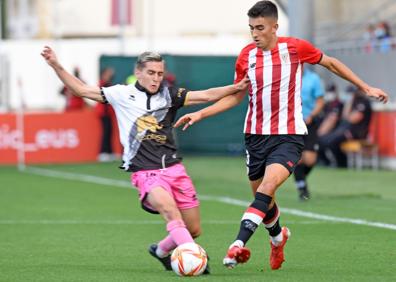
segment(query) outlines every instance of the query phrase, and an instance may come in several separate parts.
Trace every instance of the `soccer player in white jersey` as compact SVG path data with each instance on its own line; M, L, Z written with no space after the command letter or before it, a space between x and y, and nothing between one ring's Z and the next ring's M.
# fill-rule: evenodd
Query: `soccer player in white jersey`
M275 270L280 268L284 260L284 247L290 235L289 229L280 226L279 219L280 212L274 200L276 191L292 172L299 160L304 146L303 135L307 135L307 129L303 119L300 94L301 88L301 78L303 63L320 64L335 74L353 83L367 95L384 102L388 101L388 95L378 88L374 88L363 81L346 66L338 60L324 54L307 41L291 37L278 37L276 33L278 28L278 18L276 5L270 1L258 1L248 12L250 30L253 42L243 48L236 62L235 82L240 81L247 74L250 80L249 93L249 103L244 128L247 157L248 176L255 199L243 214L239 231L235 240L230 246L222 263L229 268L233 268L239 263L245 263L250 258L250 251L245 245L262 222L269 233L271 249L270 258L270 267ZM202 119L216 114L236 106L243 100L246 91L242 91L234 95L226 97L214 104L197 112L185 115L176 122L175 127L184 124L183 130Z
M56 54L50 47L46 46L41 54L60 79L75 95L103 103L109 103L114 108L118 124L121 142L123 146L123 169L132 172L131 182L138 188L139 196L143 209L152 213L160 213L166 222L167 236L157 244L150 245L149 252L163 264L166 270L171 270L170 259L170 252L177 246L194 240L201 232L200 221L199 204L194 187L182 164L176 148L172 132L177 110L183 106L198 104L217 100L240 91L246 91L248 84L247 77L233 85L198 91L188 91L183 88L167 87L162 84L164 76L164 61L159 54L151 52L145 52L138 57L135 69L137 80L136 84L124 85L116 85L109 87L88 86L65 70L57 59Z

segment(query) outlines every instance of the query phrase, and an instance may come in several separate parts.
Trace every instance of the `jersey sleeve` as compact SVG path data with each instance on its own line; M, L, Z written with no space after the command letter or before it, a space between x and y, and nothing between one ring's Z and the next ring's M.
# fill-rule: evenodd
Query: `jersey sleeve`
M123 95L121 95L122 89L126 86L117 84L118 85L116 85L109 87L102 87L101 89L101 93L105 101L104 102L104 103L108 103L112 105L114 105L120 102L123 97Z
M299 59L302 63L317 64L319 63L322 58L323 54L322 51L317 48L309 42L305 40L299 39L297 39L297 50Z
M241 52L236 61L235 67L234 82L235 83L237 83L241 81L245 76L247 72L246 63L246 59L244 53L245 52Z
M184 88L172 87L171 88L170 86L169 91L172 101L172 106L176 108L177 109L183 107L187 99L187 96L188 90Z

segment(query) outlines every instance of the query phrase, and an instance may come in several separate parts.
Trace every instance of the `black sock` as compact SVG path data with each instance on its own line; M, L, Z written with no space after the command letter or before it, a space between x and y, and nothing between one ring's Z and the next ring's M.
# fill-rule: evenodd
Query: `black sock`
M307 177L313 168L313 166L309 166L305 165L305 177Z
M257 228L262 221L268 211L269 206L273 198L260 192L256 192L255 196L255 200L253 202L245 212L242 219L239 232L236 240L241 240L245 245Z
M306 167L304 164L300 164L298 165L297 165L294 171L294 176L297 188L300 189L306 189L306 175L305 173Z
M269 235L273 237L278 235L281 231L281 228L279 220L279 211L277 206L275 202L273 206L269 211L268 209L268 211L265 218L263 220L264 225L265 223L265 227L269 233ZM271 227L267 227L267 226L272 224L275 219L276 221Z
M274 237L280 234L282 230L281 229L280 223L279 219L278 219L275 224L271 227L266 227L266 228L268 231L270 236L273 237Z

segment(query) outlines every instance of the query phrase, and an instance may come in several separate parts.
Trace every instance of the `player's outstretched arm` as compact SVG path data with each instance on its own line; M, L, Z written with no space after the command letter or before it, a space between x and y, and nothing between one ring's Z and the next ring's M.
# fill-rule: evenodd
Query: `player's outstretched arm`
M325 67L332 72L342 78L349 81L363 91L367 96L375 98L380 101L386 103L388 100L388 95L382 90L378 88L372 87L366 83L356 75L353 71L340 61L337 59L324 54L319 64Z
M80 80L66 71L63 67L59 62L55 53L49 46L45 46L41 54L48 64L48 65L52 67L57 75L64 84L66 86L71 90L74 95L90 99L96 101L101 102L105 101L101 95L99 86L89 86L85 84Z
M206 90L194 91L188 91L187 96L184 106L186 106L204 103L217 101L229 95L235 94L241 91L246 91L250 81L246 75L242 80L235 84L230 85L221 87L211 88Z
M221 99L212 105L211 105L196 112L190 113L180 117L174 125L174 127L178 127L184 124L183 129L184 131L190 126L199 121L205 118L215 115L219 113L227 110L239 104L243 99L247 91L243 90L235 94L227 96Z

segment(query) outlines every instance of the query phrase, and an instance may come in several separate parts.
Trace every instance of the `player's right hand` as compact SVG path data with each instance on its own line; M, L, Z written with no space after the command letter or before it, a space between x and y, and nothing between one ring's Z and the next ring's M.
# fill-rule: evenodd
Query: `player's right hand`
M55 52L48 46L44 46L44 48L42 52L41 51L41 56L45 59L48 64L53 67L57 65L58 63L58 61Z
M182 129L183 131L187 129L188 127L201 120L202 118L202 114L199 112L195 112L187 114L186 114L179 118L175 124L174 125L175 128L180 126L180 125L184 124L183 128Z
M386 93L381 89L372 87L369 87L366 91L366 95L370 97L372 97L380 101L380 102L387 103L389 98L388 94Z
M236 87L238 91L244 90L248 90L247 89L250 83L250 80L247 74L246 74L242 80L235 84L235 88Z

